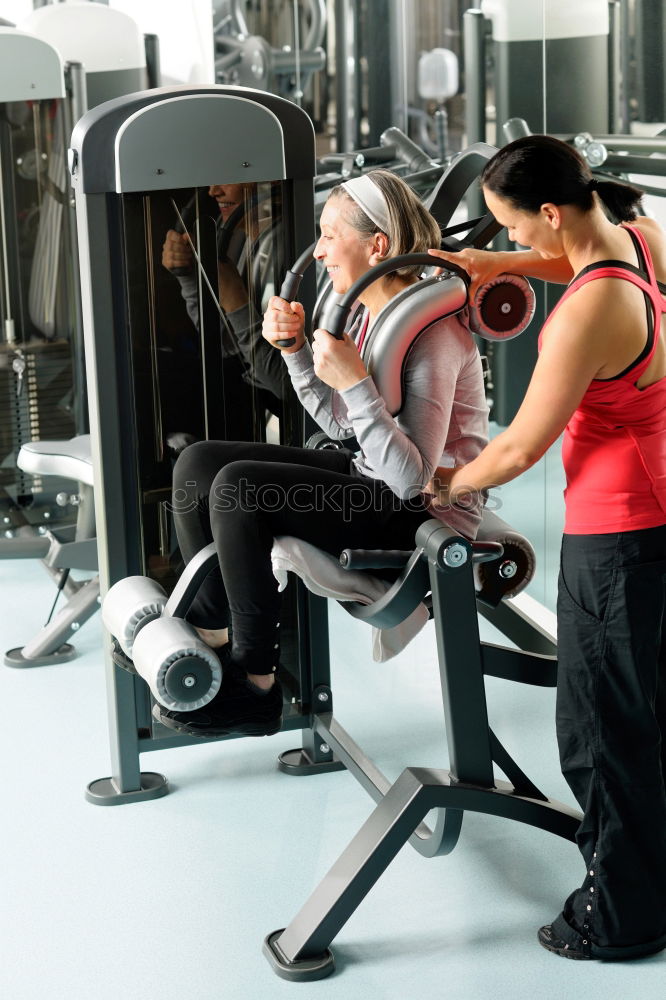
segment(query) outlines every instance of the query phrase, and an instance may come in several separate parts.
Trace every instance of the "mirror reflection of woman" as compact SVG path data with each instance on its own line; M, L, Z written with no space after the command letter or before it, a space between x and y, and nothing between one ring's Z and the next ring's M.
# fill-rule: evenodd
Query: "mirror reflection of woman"
M241 411L254 409L282 414L281 402L289 392L289 381L275 352L270 350L261 336L263 288L261 284L262 272L256 266L262 237L267 233L271 219L265 213L268 207L266 199L258 204L258 192L256 183L215 183L208 187L208 196L219 213L216 220L218 254L217 261L217 300L221 314L221 331L226 396L230 401L227 423L232 432L248 428L243 436L251 436L251 427L258 422L256 414L251 414L253 421L244 420ZM200 277L190 241L195 237L194 227L190 233L171 229L167 231L162 248L162 265L176 276L189 318L198 330L199 324L199 294L208 294L206 286L200 293Z

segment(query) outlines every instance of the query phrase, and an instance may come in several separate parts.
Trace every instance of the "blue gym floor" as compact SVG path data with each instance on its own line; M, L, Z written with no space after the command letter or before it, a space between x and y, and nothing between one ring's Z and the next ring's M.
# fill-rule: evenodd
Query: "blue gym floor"
M542 950L536 940L537 927L553 918L583 872L575 847L546 833L485 816L467 815L459 844L451 856L428 861L405 847L334 942L338 970L329 980L297 985L276 978L261 953L263 936L289 922L373 808L370 798L346 772L294 779L275 770L276 755L297 743L294 734L160 751L143 757L143 768L168 775L173 793L157 801L111 808L94 807L83 799L87 782L110 773L99 615L76 635L78 658L61 666L20 670L0 666L2 782L2 850L0 994L8 1000L231 1000L442 997L448 1000L559 1000L564 997L589 1000L661 1000L664 994L666 955L620 965L564 961ZM447 766L432 623L394 662L372 664L368 628L332 605L333 683L338 720L392 778L407 765ZM487 680L492 725L534 779L552 796L573 804L558 769L553 720L554 692ZM53 597L53 586L38 563L0 560L0 651L28 640L44 618ZM552 486L552 513L544 512L539 493L545 477L557 479L556 462L503 493L503 514L533 535L548 573L536 579L531 592L552 606L560 514L559 487Z

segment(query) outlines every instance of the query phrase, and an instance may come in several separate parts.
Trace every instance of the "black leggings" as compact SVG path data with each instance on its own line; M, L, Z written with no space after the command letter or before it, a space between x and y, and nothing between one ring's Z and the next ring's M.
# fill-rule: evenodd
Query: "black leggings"
M420 497L402 503L385 483L359 475L352 466L352 452L345 450L314 450L259 443L212 441L193 444L181 452L174 469L173 509L178 541L185 562L214 540L220 565L203 583L187 617L190 622L200 627L216 629L233 626L232 660L249 673L268 674L276 667L277 631L281 601L271 564L272 539L281 535L297 536L336 556L346 547L412 549L417 527L430 516Z

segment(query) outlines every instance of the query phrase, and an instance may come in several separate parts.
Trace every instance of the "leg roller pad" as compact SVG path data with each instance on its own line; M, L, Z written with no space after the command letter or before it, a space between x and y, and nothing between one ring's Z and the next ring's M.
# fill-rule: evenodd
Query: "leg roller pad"
M150 621L160 616L167 602L167 596L163 588L154 580L141 576L132 576L122 580L112 586L104 599L102 607L102 618L107 629L117 640L125 654L131 658L134 641L141 629Z
M193 628L182 619L161 616L167 601L167 594L157 582L146 577L135 576L123 579L110 588L103 602L102 612L103 622L137 672L148 684L155 699L163 706L174 711L191 711L207 705L221 688L222 669L218 656L199 637Z
M182 619L167 617L152 620L140 630L133 644L132 657L137 673L147 682L154 697L162 706L175 711L191 711L202 707L209 703L219 691L222 680L222 666L216 653L199 638L193 627Z

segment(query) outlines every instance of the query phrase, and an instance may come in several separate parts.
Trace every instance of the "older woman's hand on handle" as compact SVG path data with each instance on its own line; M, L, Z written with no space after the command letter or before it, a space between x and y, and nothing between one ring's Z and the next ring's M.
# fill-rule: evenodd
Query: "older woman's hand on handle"
M305 341L304 327L305 323L304 310L302 304L295 301L291 303L278 296L272 296L269 301L264 316L262 330L263 337L274 347L286 353L294 353L302 348ZM291 339L295 342L285 349L276 342Z
M329 332L323 329L317 329L313 336L313 353L315 374L331 388L340 391L350 388L367 377L368 373L354 341L345 333L341 339L334 338Z
M312 345L314 360L315 374L332 388L341 391L348 388L367 377L368 373L355 344L346 333L340 341L334 338L325 330L319 329L314 332ZM298 302L290 302L278 296L271 296L263 320L262 335L270 344L286 354L296 353L305 343L303 306ZM286 348L281 348L278 342L292 337L295 342Z
M470 278L469 297L472 302L481 287L491 280L507 270L506 253L473 249L465 249L454 253L437 249L430 249L427 253L440 257L443 261L452 263L464 268Z

